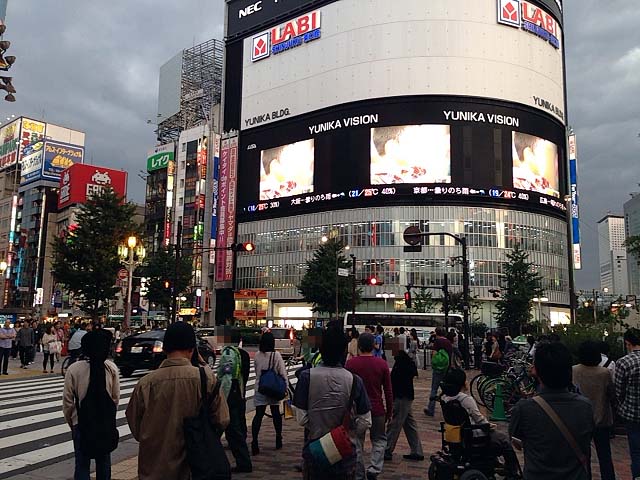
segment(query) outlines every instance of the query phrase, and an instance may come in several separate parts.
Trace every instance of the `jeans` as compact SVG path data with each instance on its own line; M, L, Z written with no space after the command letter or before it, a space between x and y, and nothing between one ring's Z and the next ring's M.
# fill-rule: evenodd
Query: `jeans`
M382 471L384 462L384 455L387 444L386 427L386 417L384 416L372 416L372 425L370 431L370 438L372 445L370 463L366 470L366 474L370 473L378 476ZM356 439L357 455L356 480L361 480L365 478L364 453L364 448L366 431Z
M427 410L428 414L432 416L435 414L435 410L436 400L440 384L444 380L445 373L441 373L433 370L432 375L432 380L430 396L428 405Z
M85 456L81 449L82 442L80 437L80 433L78 427L74 425L72 433L75 455L75 467L74 480L90 480L90 467L91 459ZM109 453L95 459L96 465L96 480L111 480L111 458Z
M387 440L386 453L392 454L394 450L401 431L403 428L410 447L410 453L415 455L424 456L423 450L418 432L418 426L412 412L412 408L413 400L396 398L393 405L393 417L387 431Z
M48 351L44 351L43 368L43 370L46 370L47 361L51 362L50 363L50 370L53 371L54 365L55 354L51 353Z
M241 469L252 469L252 464L246 441L247 434L246 417L246 400L238 397L228 402L229 409L230 421L225 431L225 435L232 453L236 461L236 466Z
M11 348L10 347L8 348L0 348L0 353L1 373L3 374L7 374L8 372L8 365L9 357L11 352Z
M611 428L595 428L593 436L593 440L598 458L600 468L601 478L603 480L615 480L615 474L611 451L610 438L610 434Z
M629 446L631 461L631 470L634 479L640 479L640 423L635 423L627 422L625 426L626 428Z

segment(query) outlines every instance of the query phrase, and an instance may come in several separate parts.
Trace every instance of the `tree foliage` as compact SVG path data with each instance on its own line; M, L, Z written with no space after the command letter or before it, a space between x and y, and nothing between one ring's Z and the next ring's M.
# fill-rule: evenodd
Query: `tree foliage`
M150 303L154 303L168 313L173 302L172 291L175 291L175 296L182 295L190 284L193 272L193 266L191 257L181 257L178 266L177 288L174 288L175 266L175 254L167 249L162 249L149 258L147 263L142 270L143 274L147 279L148 290L147 297ZM165 281L169 281L170 289L165 288Z
M78 209L75 228L67 230L65 234L56 238L53 243L53 269L56 280L64 285L79 301L81 309L95 319L106 311L108 300L113 298L119 289L115 285L118 270L122 267L118 254L118 245L124 242L129 235L137 233L137 227L133 221L135 205L127 202L110 189L106 189L86 200L88 201Z
M449 313L464 314L464 297L463 292L459 291L457 292L453 292L449 294ZM478 296L470 296L469 301L469 316L471 322L476 322L480 320L480 310L482 307L482 303L478 298ZM441 306L440 312L444 313L444 306Z
M543 292L541 285L542 278L538 272L534 271L532 263L528 262L528 254L518 246L507 256L507 262L503 265L504 273L501 299L496 304L497 311L496 318L500 327L507 328L512 336L520 335L523 327L531 321L532 316L533 298L542 296Z
M428 313L433 311L437 302L433 298L432 293L429 289L422 287L418 287L412 295L413 311L417 313Z
M624 244L626 248L628 253L633 255L640 259L640 236L630 236L625 240Z
M313 305L312 311L320 313L337 314L350 310L354 300L352 294L352 278L337 276L337 268L351 269L351 262L344 256L344 246L339 240L330 239L319 247L314 253L313 258L307 262L307 270L298 288L300 293L305 301ZM356 304L360 303L361 291L357 288L355 299ZM336 287L338 292L338 306L339 312L336 312Z

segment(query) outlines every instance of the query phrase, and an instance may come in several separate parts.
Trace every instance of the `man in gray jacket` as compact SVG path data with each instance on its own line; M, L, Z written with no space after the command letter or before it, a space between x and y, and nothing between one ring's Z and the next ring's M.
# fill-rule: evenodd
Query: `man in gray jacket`
M30 358L30 352L33 347L34 343L34 338L33 330L28 322L24 322L23 326L17 333L16 338L16 342L18 346L19 353L21 364L21 368L26 369L28 365Z

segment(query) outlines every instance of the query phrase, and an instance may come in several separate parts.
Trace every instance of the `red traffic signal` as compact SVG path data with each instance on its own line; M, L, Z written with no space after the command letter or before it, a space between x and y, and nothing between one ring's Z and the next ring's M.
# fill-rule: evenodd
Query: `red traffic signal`
M409 290L404 293L405 304L406 308L411 308L412 306L412 295L410 290Z
M231 247L232 251L239 252L253 252L255 249L255 245L251 242L243 242L245 243L233 244Z
M367 278L363 283L366 285L377 286L382 285L385 283L383 281L375 276L374 276Z
M169 280L166 280L163 282L164 288L168 290L170 288L170 284L171 285Z

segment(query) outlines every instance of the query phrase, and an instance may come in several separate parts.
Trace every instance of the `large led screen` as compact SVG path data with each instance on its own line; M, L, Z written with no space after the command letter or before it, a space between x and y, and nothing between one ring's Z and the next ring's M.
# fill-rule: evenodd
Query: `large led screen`
M409 125L407 126L391 126L371 129L371 185L407 184L451 183L451 154L450 125Z
M261 151L260 178L260 201L295 196L313 192L314 154L314 140L310 139Z
M559 197L558 146L552 142L536 136L514 131L512 135L513 161L513 184L514 188L542 193L548 195Z

